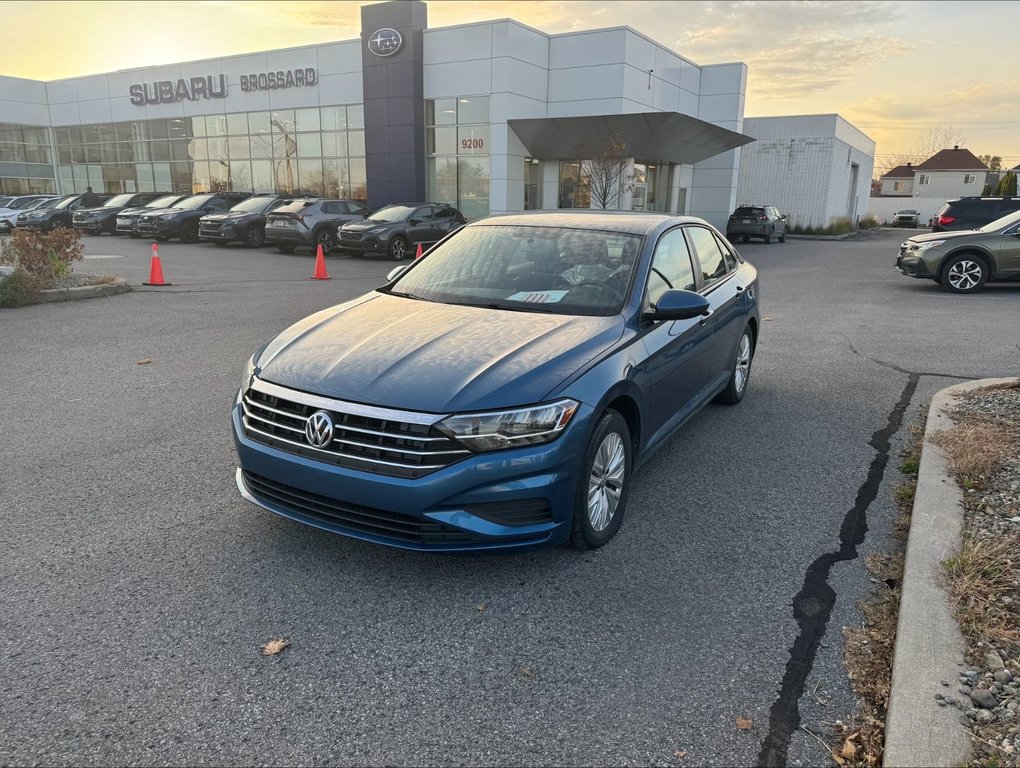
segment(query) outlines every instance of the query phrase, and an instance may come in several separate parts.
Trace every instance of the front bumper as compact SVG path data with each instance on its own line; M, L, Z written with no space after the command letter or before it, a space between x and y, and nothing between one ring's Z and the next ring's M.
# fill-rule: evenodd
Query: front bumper
M362 540L409 550L455 552L529 549L562 543L571 531L577 466L584 451L593 410L582 404L564 433L552 443L474 455L417 479L404 479L341 467L283 451L247 438L243 430L239 392L232 411L233 432L240 465L235 478L243 498L276 514L324 530ZM549 514L545 522L522 525L505 525L493 511L541 502L548 506Z
M88 221L72 221L72 227L74 228L92 234L97 234L104 231L106 222L90 220Z
M213 230L208 229L204 230L200 227L198 235L200 241L210 241L229 242L238 238L233 225L229 226L222 226Z
M285 245L311 245L313 240L311 231L305 232L296 229L273 227L266 227L265 232L265 242L270 245L284 244Z
M933 271L922 257L918 255L912 255L908 252L901 252L897 258L895 264L895 268L903 275L917 278L930 279L937 279L937 273Z
M375 236L360 237L357 239L345 239L342 233L340 233L336 244L338 249L363 253L384 253L388 250L389 244L388 240L381 239Z
M180 228L180 222L176 221L162 221L146 222L139 220L135 231L144 234L170 237L178 235Z

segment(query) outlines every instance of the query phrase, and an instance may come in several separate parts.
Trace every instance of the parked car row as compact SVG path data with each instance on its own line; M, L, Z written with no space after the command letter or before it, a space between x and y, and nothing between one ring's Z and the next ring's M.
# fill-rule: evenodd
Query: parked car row
M56 195L40 194L13 196L0 197L0 234L6 234L13 230L17 218L20 214L33 210L49 200L56 198Z
M418 244L430 245L467 223L463 215L456 209L439 202L389 205L373 213L359 201L262 193L256 194L220 192L185 195L163 191L100 196L104 201L100 207L82 208L83 195L41 197L37 200L8 199L8 203L24 206L10 212L11 226L48 230L70 226L92 235L119 234L165 242L175 238L186 243L205 241L221 246L237 241L253 249L267 244L289 254L299 247L318 248L328 255L337 248L358 255L384 255L399 261L411 255Z

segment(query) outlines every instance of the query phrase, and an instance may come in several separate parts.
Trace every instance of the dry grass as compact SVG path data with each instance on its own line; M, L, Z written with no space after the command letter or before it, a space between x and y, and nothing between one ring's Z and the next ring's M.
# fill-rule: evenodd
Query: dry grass
M992 422L968 418L959 422L951 429L938 432L933 435L933 442L941 448L947 457L949 470L960 482L965 489L981 488L986 478L996 470L1005 459L1016 453L1018 442L1015 431Z
M1001 603L1002 596L1013 596L1016 591L1015 583L1020 573L1020 533L1010 532L993 539L978 539L968 536L964 538L958 553L944 562L950 594L956 604L956 615L962 630L968 637L988 640L1000 647L1015 647L1020 645L1020 617Z

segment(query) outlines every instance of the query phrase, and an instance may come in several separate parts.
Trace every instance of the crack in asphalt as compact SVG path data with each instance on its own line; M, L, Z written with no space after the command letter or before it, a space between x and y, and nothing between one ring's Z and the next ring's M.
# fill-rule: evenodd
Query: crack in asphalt
M934 372L916 372L907 370L892 363L868 356L860 352L847 337L846 340L851 353L860 358L909 376L915 375L919 377L933 377L952 378L964 380L973 380L981 377L967 376Z
M792 646L778 697L770 709L769 732L762 744L758 766L785 766L791 736L800 726L799 702L805 691L805 686L830 618L837 594L828 582L832 567L837 563L856 559L867 532L867 510L876 498L887 466L892 437L899 429L922 375L888 365L908 375L908 379L895 406L889 414L885 426L874 432L869 443L876 452L864 482L858 489L853 507L846 512L840 530L840 545L838 550L820 555L807 569L803 585L793 601L794 616L800 629Z

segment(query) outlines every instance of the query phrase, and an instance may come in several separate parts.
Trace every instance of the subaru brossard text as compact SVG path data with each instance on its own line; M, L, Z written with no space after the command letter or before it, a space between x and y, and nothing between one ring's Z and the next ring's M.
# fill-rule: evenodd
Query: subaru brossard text
M343 535L409 549L457 551L525 548L570 541L581 550L603 546L620 530L634 469L707 402L738 403L747 390L760 322L757 273L716 230L700 219L662 214L592 212L512 214L476 221L453 233L375 292L305 318L263 346L249 359L231 414L239 465L235 480L244 498L282 516Z

